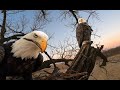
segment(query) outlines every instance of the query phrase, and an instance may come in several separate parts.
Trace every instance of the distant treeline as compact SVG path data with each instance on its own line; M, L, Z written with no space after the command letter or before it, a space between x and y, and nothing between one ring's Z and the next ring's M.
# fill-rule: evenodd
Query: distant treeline
M110 57L108 56L113 56L117 54L120 54L120 46L116 47L102 52L106 55L104 56Z

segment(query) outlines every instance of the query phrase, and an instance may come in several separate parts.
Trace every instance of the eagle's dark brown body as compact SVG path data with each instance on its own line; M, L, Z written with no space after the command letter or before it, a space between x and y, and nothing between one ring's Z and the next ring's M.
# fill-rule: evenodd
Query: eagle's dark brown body
M91 39L91 32L92 30L90 26L86 23L82 23L78 24L78 25L76 29L76 36L78 43L79 47L81 48L83 41L90 41Z
M31 80L32 78L32 72L37 70L38 68L39 67L40 67L43 61L43 57L40 53L37 59L33 59L23 60L20 58L13 57L13 53L11 53L11 48L12 50L11 45L14 43L12 42L8 43L3 45L5 46L3 46L5 51L5 55L4 58L0 64L0 79L6 79L6 76L21 76L26 80Z

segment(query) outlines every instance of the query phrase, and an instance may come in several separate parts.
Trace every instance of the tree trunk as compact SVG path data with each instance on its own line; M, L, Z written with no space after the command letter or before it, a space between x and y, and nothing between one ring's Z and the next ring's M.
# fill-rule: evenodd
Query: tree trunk
M86 81L89 77L91 73L94 68L96 60L97 55L98 56L102 58L103 60L103 61L102 65L106 65L107 59L101 52L101 50L103 47L102 45L100 48L96 48L92 47L91 46L90 44L86 44L82 46L75 58L72 64L71 65L70 69L69 67L66 73L70 74L78 72L77 73L87 72L88 78L87 76Z
M3 22L1 28L1 39L0 44L3 44L4 42L4 37L6 30L5 28L6 24L6 13L7 11L6 10L2 10L3 16Z
M58 72L57 76L56 76L52 74L48 77L47 76L46 80L88 80L89 77L94 68L96 60L97 55L98 56L102 58L103 60L103 61L102 65L106 65L107 59L101 52L102 46L99 48L95 48L90 46L92 45L89 43L88 44L84 44L81 48L78 53L74 59L74 60L71 65L66 72L67 73L62 73Z

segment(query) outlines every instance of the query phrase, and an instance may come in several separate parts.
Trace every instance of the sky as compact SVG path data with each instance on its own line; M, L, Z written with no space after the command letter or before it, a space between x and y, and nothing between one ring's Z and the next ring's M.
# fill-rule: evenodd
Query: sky
M97 33L100 34L101 38L95 40L98 41L96 40L100 41L101 44L105 45L105 49L113 48L117 46L120 46L120 10L101 10L99 11L98 11L100 19L101 19L101 22L98 23L94 26L97 27L98 31Z
M101 37L99 37L92 35L92 39L94 43L95 44L93 45L98 44L104 45L104 49L114 48L115 47L120 45L120 10L97 10L97 12L99 16L100 20L94 19L96 18L90 18L89 23L93 29L93 35L94 33L99 36ZM52 20L52 22L48 23L45 28L44 27L42 31L46 31L50 34L52 34L55 36L49 41L50 45L57 46L60 41L62 42L65 38L69 37L69 38L73 36L75 37L75 30L72 28L70 26L71 19L69 19L69 17L65 20L62 21L59 16L60 16L60 15L59 11L53 10L52 9L52 14L51 12L50 16ZM23 13L28 18L32 20L28 22L32 22L33 18L32 18L34 14L32 10L29 10ZM11 21L14 21L18 19L19 19L21 14L18 14L14 15L11 19ZM86 13L81 13L80 15L84 18L86 19L87 15ZM7 16L10 18L12 15ZM75 40L73 42L77 40L75 38ZM31 29L29 28L28 28L26 29ZM0 19L1 21L1 17ZM16 22L12 22L14 23Z

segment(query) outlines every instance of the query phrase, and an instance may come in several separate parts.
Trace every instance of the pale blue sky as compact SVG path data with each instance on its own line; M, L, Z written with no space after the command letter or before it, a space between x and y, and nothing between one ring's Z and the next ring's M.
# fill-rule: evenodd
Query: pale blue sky
M101 44L104 44L105 46L105 48L109 48L118 46L119 44L120 46L120 10L100 10L98 11L99 15L99 16L101 20L102 21L96 24L95 23L95 28L96 26L98 30L98 34L102 35L101 36L101 37L98 41L100 40Z

